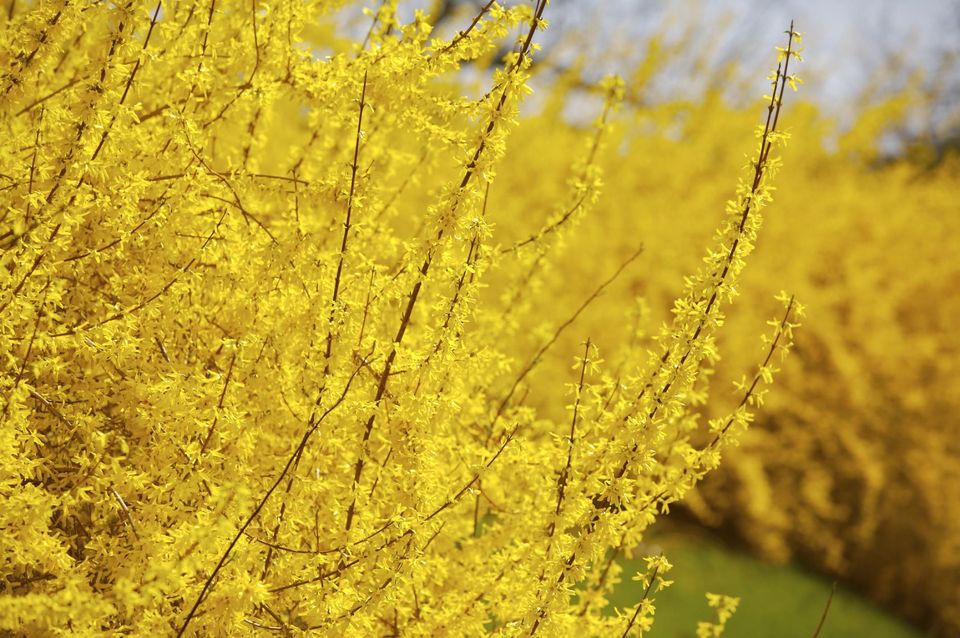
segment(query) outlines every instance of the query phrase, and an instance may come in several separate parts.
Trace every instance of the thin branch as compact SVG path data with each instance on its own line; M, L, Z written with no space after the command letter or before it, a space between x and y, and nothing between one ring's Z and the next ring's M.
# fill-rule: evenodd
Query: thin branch
M446 54L457 46L469 35L492 6L496 0L489 0L481 9L479 13L474 18L471 23L466 29L459 31L453 40L437 53L436 58Z
M819 621L812 638L818 638L824 625L830 609L837 587L837 583L835 580L832 585L831 590Z
M434 248L429 249L419 270L419 275L407 298L406 306L394 341L384 367L373 403L375 407L379 406L385 394L390 373L400 345L407 330L424 282L432 264ZM453 204L451 212L455 212L462 200L460 195L469 184L476 172L476 167L486 147L486 141L495 128L506 102L508 93L505 88L476 149L466 168L458 188L458 194ZM365 425L360 448L355 465L351 502L347 510L345 528L348 532L352 527L356 509L357 493L365 464L368 444L375 422L377 412L372 411ZM533 16L527 36L519 51L517 59L509 71L510 74L517 72L528 54L533 36L539 25L539 21L546 6L546 0L538 0L538 4ZM440 227L435 241L440 242L444 235L444 228Z
M643 604L648 597L659 571L659 564L654 570L646 587L642 597L638 603L633 615L628 622L624 632L621 638L626 638L633 627L640 613L643 608Z
M297 447L288 459L283 469L237 532L221 556L217 564L206 580L193 605L176 634L177 638L183 635L192 619L196 616L198 610L208 592L211 588L214 580L226 562L234 548L249 526L257 517L273 493L287 475L294 463L304 451L310 439L328 415L338 408L346 397L355 379L361 368L357 366L349 377L339 398L313 422L309 424Z
M118 502L122 510L127 521L128 522L135 537L140 541L140 537L133 519L129 508L124 500L114 488L111 488L111 491Z
M581 313L613 283L617 280L627 267L635 261L645 249L641 246L622 263L613 274L603 282L586 298L572 315L558 327L553 335L538 351L523 369L514 381L510 389L501 401L498 407L494 418L494 422L503 414L508 404L522 381L539 363L548 350L554 345L565 330L577 320Z
M1 422L5 422L14 399L15 394L23 377L25 370L33 351L34 342L37 335L40 323L44 315L43 309L49 289L50 283L49 278L44 286L43 295L39 304L36 308L36 317L30 339L29 339L26 351L5 403Z
M767 109L767 116L754 169L754 177L749 194L745 198L736 235L724 259L722 268L715 283L710 287L711 293L694 331L690 337L684 340L686 348L679 360L673 367L673 373L653 398L655 405L645 417L648 423L654 420L664 404L663 400L678 378L702 333L714 307L720 298L720 292L733 265L747 221L752 211L752 205L765 175L768 162L768 157L772 144L772 137L775 132L782 107L782 97L792 50L793 38L795 34L791 21L785 60L777 66L773 87ZM639 406L642 399L672 355L672 349L668 347L663 354L657 367L649 377L651 381L645 385L636 398L633 406ZM616 479L624 475L629 461L625 460L615 474ZM634 456L638 446L635 442L627 459ZM624 423L635 412L631 410L626 413L623 418Z

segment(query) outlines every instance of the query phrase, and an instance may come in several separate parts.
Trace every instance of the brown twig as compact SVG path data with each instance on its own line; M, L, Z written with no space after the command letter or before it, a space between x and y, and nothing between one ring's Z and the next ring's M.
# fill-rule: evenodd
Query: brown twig
M653 421L664 404L663 399L669 392L685 365L704 329L712 311L719 299L720 292L733 265L752 206L766 171L768 155L772 146L771 136L775 133L782 105L782 97L792 50L793 38L795 34L791 21L785 60L777 66L773 88L767 110L767 116L754 169L754 177L749 194L745 199L736 235L724 259L723 265L715 283L711 287L711 293L694 331L686 341L687 347L677 364L672 367L674 371L653 398L655 405L645 417L648 423ZM660 358L660 364L650 376L651 382L646 385L637 396L634 406L639 406L644 395L671 357L672 351L669 347ZM615 474L616 479L624 475L629 461L625 460ZM632 415L633 410L624 415L624 422ZM631 452L635 453L638 447L635 442Z
M837 583L835 580L832 585L831 590L819 621L812 638L818 638L827 618L837 587Z
M474 17L471 23L466 29L459 31L453 40L437 53L437 57L444 55L456 47L464 39L468 36L493 5L496 0L489 0L481 9L479 13Z
M597 287L581 304L571 316L558 327L551 338L542 346L521 371L514 381L510 389L500 402L494 417L494 423L503 414L521 382L540 362L548 350L554 345L565 330L577 320L581 313L613 283L618 279L622 272L640 256L644 249L640 247L624 261L620 265L615 272Z
M210 589L215 578L226 562L234 548L249 526L257 517L273 493L284 479L294 463L304 451L312 436L328 416L341 405L349 392L353 382L361 368L357 366L348 379L340 396L316 419L308 424L307 428L295 450L288 459L283 469L239 529L221 556L217 564L204 583L193 605L176 634L178 638L183 635L192 619L196 616L198 610Z
M633 615L628 622L624 632L621 638L626 638L633 627L640 613L643 608L643 604L649 595L659 571L659 564L654 570L645 589L641 599L638 603Z
M419 269L419 273L413 287L409 293L401 321L383 370L373 403L376 408L380 405L387 389L387 384L399 347L410 324L411 318L425 280L433 262L434 248L430 248ZM458 187L457 196L452 206L454 212L462 201L460 195L469 184L475 174L478 163L486 147L486 141L495 128L507 99L508 92L504 90L481 139L466 169ZM372 411L365 425L360 448L355 465L351 500L346 516L345 528L348 532L352 527L356 509L358 488L366 461L367 448L376 419L377 412ZM538 4L533 16L527 36L519 51L518 57L509 72L514 73L520 68L528 53L533 36L539 25L539 21L546 6L546 0L538 0ZM440 227L435 241L440 242L444 235L444 228Z

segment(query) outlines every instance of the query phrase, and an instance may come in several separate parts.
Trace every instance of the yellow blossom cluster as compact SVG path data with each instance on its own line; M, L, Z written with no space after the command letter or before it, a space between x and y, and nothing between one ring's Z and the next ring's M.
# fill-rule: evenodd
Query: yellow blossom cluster
M483 3L475 17L450 37L436 37L428 13L402 22L395 0L368 12L366 36L353 41L336 28L355 7L342 2L133 0L110 3L53 0L10 7L0 38L0 125L7 143L0 148L0 401L0 631L34 636L291 635L636 635L649 626L653 609L645 594L632 613L605 615L607 596L620 578L616 555L631 553L655 518L687 495L742 435L791 340L802 307L787 295L732 409L700 423L707 381L718 356L717 337L757 237L784 138L781 107L799 37L790 29L755 138L730 130L754 146L733 199L717 208L714 236L672 303L672 316L652 339L638 339L601 362L595 335L577 319L630 271L655 269L641 249L655 242L627 232L631 252L579 290L575 304L545 312L537 289L548 272L574 272L593 257L564 251L598 200L613 117L625 95L624 82L605 80L597 120L570 149L557 146L536 163L515 162L509 152L548 3ZM576 363L550 381L554 413L538 408L534 379L552 356ZM469 65L486 73L480 96L464 97L458 71ZM659 557L649 563L648 590L670 567Z
M716 610L716 622L699 622L697 628L697 638L719 638L723 633L727 622L734 614L740 602L739 598L719 594L707 593L706 596L709 606Z

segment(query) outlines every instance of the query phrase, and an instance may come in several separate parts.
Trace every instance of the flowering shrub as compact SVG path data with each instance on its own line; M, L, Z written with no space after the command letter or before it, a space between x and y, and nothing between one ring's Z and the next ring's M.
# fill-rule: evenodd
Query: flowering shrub
M778 185L787 191L812 193L802 208L784 198L764 237L784 253L758 251L755 264L743 281L744 298L762 300L772 272L813 307L782 381L743 445L732 453L723 476L706 486L704 520L727 526L776 555L789 548L806 561L851 581L882 602L947 637L960 633L960 473L960 399L957 364L960 342L951 324L958 311L957 286L960 281L960 262L953 247L960 232L953 196L960 168L955 157L930 169L908 157L880 166L873 149L877 136L865 120L844 136L839 154L827 155L809 143L791 144L788 158L791 168ZM725 331L724 351L732 354L750 345L738 332L758 320L754 311L752 319ZM892 105L882 107L887 122L898 121ZM811 229L802 239L785 221ZM807 128L806 116L792 110L797 126ZM717 494L739 493L738 498L717 500Z
M800 306L788 295L731 410L700 424L707 379L718 357L716 338L758 233L782 141L781 104L799 38L791 29L772 81L753 155L698 268L688 275L658 336L616 351L605 366L593 335L576 322L588 306L642 261L639 240L627 257L581 290L577 304L545 314L535 292L545 273L577 270L562 245L575 240L600 191L603 151L625 86L614 78L603 83L604 106L575 149L557 147L542 163L511 162L505 148L523 98L547 1L504 7L492 2L450 39L434 38L426 14L401 24L394 1L381 4L362 42L343 41L331 26L338 3L83 4L66 0L12 9L2 36L3 149L0 293L0 348L4 357L0 495L0 629L31 635L242 635L257 629L289 635L369 636L381 631L421 635L629 635L649 626L654 610L648 595L617 617L601 613L620 573L614 557L632 552L656 517L689 493L743 434L792 340ZM478 98L462 97L456 70L491 58L512 33L520 33ZM551 379L553 415L529 399L536 371L553 354L575 360L573 371ZM718 621L699 630L717 636L737 603L717 596ZM663 558L651 557L647 594L670 566ZM490 220L511 215L522 232L512 238ZM551 160L571 163L565 188L558 182Z
M908 92L866 107L850 127L841 129L829 114L803 103L791 105L789 123L794 135L783 155L790 168L776 179L782 193L804 195L777 198L776 213L765 217L764 237L738 287L741 297L718 341L725 357L717 363L706 415L720 415L740 399L723 389L752 363L770 292L787 286L811 307L789 365L740 446L729 451L724 463L682 505L702 523L724 529L768 556L782 560L792 555L872 595L877 601L944 636L960 635L960 475L960 388L957 383L960 339L952 324L959 312L960 262L955 247L960 231L955 202L960 166L956 152L940 158L923 138L894 158L883 154L884 133L923 114ZM713 212L727 197L723 176L736 169L750 149L744 140L726 133L752 124L757 108L733 106L718 89L697 98L649 104L658 69L655 63L630 74L622 109L594 163L607 184L590 214L560 243L566 259L540 271L530 286L541 311L518 318L517 336L531 347L547 316L573 306L642 239L645 249L642 267L629 270L578 319L578 331L590 334L605 354L649 347L646 328L663 320L685 274L696 267L714 226ZM553 148L574 148L583 131L558 124L567 86L583 99L579 71L561 76L543 111L515 132L504 162L528 166L544 161ZM562 419L562 409L550 394L553 383L568 367L561 353L576 347L577 335L565 334L531 376L529 401L542 414ZM525 236L527 218L500 211L508 196L491 193L497 232L516 241ZM522 197L525 209L536 210L538 192L523 188L524 174L501 174L511 201Z

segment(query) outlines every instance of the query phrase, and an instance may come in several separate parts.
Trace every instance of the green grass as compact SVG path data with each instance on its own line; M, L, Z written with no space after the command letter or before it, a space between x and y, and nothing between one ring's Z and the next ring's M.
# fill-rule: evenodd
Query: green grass
M675 582L671 587L655 596L656 616L650 638L694 638L697 622L713 620L713 610L708 607L704 593L709 592L741 597L741 602L737 612L728 623L724 636L732 638L812 638L830 592L831 582L793 565L770 565L740 551L732 549L705 535L672 534L656 540L674 567L667 577ZM839 586L819 638L919 638L922 633L848 590ZM611 603L622 608L635 604L643 594L638 583L629 579L633 574L644 569L644 562L639 558L622 561L624 580L611 597Z

